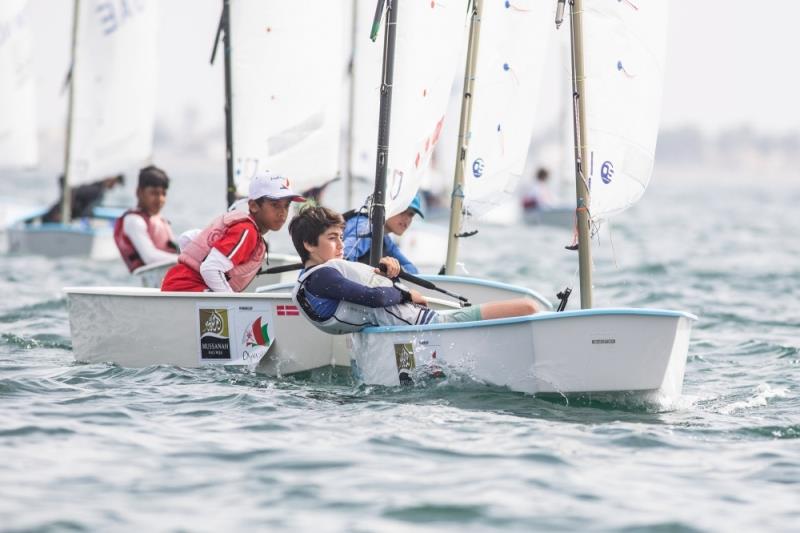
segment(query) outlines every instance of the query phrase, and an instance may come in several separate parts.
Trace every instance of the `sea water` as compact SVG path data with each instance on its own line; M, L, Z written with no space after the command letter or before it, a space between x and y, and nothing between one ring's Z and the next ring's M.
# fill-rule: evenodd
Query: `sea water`
M671 177L658 173L642 201L602 230L594 259L595 306L639 306L685 310L699 315L692 334L682 398L668 405L643 402L634 397L537 398L486 385L461 374L399 388L359 387L346 374L322 371L294 378L271 378L238 368L187 369L165 366L134 369L108 364L77 364L73 359L64 286L132 284L122 263L1 256L0 267L0 529L9 531L218 530L411 531L651 530L664 531L796 530L800 525L800 247L796 223L800 184L763 175L709 180L705 172L691 169ZM464 264L470 273L528 286L550 297L567 285L577 286L571 229L520 226L485 228L462 244ZM182 172L176 167L167 212L179 231L203 224L223 207L224 186L213 172ZM55 196L54 176L3 180L0 196L45 202ZM577 287L570 308L578 305Z

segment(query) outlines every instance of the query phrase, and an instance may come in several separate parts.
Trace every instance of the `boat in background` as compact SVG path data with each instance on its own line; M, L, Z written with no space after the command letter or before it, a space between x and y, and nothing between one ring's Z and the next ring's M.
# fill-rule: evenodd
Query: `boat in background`
M157 22L157 3L139 2L130 5L125 18L109 17L106 9L91 2L75 0L73 14L72 49L69 82L69 98L60 221L70 222L42 223L39 217L28 218L9 228L9 252L45 255L49 257L80 256L96 259L113 259L119 256L113 241L113 223L122 210L94 210L83 219L72 219L71 188L148 163L151 158L155 117Z

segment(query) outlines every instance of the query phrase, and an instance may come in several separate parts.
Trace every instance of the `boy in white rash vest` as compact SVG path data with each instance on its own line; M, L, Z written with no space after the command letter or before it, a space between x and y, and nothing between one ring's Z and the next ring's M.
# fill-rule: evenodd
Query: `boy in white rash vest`
M293 299L305 317L318 328L330 334L353 333L370 326L409 325L449 322L464 322L533 314L537 311L533 301L521 299L487 303L453 311L434 311L428 308L426 299L417 290L396 287L392 280L401 272L396 258L384 257L379 261L387 270L385 275L371 266L343 260L343 242L344 220L338 213L323 207L308 207L292 219L289 228L293 243L305 267L293 292Z

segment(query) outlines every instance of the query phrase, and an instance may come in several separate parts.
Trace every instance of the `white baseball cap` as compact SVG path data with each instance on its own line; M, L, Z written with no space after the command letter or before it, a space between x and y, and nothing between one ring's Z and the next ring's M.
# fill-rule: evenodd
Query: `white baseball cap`
M277 174L267 171L258 174L250 181L248 198L255 200L263 197L267 197L271 199L290 199L291 201L304 202L305 198L291 190L289 179Z

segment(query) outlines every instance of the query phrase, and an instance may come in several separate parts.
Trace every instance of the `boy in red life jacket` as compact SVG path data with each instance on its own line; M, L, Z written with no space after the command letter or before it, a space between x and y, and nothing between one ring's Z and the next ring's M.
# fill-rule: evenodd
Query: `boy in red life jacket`
M178 259L178 249L169 222L159 215L164 206L169 185L169 178L163 170L153 165L140 169L137 190L137 208L126 211L116 222L114 229L114 238L123 260L131 272L144 265Z
M255 277L262 264L267 248L262 235L269 231L279 231L287 220L290 202L306 200L291 190L287 178L267 172L254 177L250 184L248 198L248 213L231 211L216 218L183 249L178 259L179 264L169 269L162 283L161 291L199 292L203 291L224 292L242 292Z

